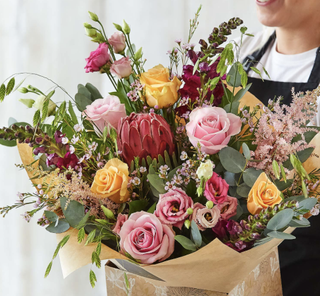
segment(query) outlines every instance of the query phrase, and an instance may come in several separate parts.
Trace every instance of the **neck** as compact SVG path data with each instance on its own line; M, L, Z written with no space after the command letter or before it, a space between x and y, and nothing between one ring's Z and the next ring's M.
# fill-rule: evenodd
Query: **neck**
M292 29L282 28L276 28L277 42L277 48L276 48L279 53L284 54L290 55L302 53L318 47L320 46L320 30L317 28L308 28L305 30L300 30L296 28L291 30Z

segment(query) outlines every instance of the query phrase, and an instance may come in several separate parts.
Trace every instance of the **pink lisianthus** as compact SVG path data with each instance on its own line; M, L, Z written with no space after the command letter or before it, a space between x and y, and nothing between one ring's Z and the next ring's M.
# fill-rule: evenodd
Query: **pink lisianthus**
M132 68L131 63L129 57L124 57L119 60L115 61L111 66L110 68L110 72L118 77L119 79L129 77L132 72Z
M187 134L191 143L192 143L195 148L200 142L201 151L209 154L213 154L217 153L229 143L231 136L238 134L240 132L242 123L239 117L231 113L227 113L223 108L217 107L206 107L204 108L195 108L190 114L190 121L186 126Z
M156 209L154 213L164 224L172 225L181 229L183 225L185 220L187 219L189 215L187 212L188 208L193 208L193 201L182 189L176 188L178 189L171 190L164 194L160 194L158 203L157 204Z
M102 66L103 66L109 61L110 57L108 50L108 45L105 43L100 43L97 49L96 50L91 52L89 57L86 59L87 63L86 67L85 65L86 73L91 72L99 71Z
M117 217L117 219L114 229L113 227L113 232L114 232L119 235L121 229L123 225L128 219L128 215L123 214L119 214Z
M102 133L105 127L110 124L113 128L117 129L118 123L121 118L126 116L125 105L120 103L119 97L115 96L109 95L103 99L99 99L95 100L92 104L87 106L84 112L87 117L86 119L92 122L97 129Z
M193 210L192 219L197 225L199 229L199 230L203 231L207 229L207 228L211 228L215 227L219 220L220 216L220 211L216 206L210 209L206 207L199 203L195 203L194 206Z
M216 204L218 204L222 203L226 201L229 188L229 186L226 181L217 174L217 173L213 172L211 177L206 183L205 187L204 196L209 200Z
M123 51L124 50L126 46L125 41L125 37L123 33L121 32L115 32L108 40L110 44L111 44L113 48L115 53L119 53Z
M217 207L220 211L221 215L221 218L226 220L236 215L237 211L237 207L238 203L237 198L236 198L228 196L227 197L224 202L218 204Z
M124 222L120 231L120 247L122 252L126 252L135 259L140 261L143 264L151 264L157 261L162 261L168 258L174 252L174 233L169 225L162 224L160 220L153 214L141 211L131 214L127 221Z

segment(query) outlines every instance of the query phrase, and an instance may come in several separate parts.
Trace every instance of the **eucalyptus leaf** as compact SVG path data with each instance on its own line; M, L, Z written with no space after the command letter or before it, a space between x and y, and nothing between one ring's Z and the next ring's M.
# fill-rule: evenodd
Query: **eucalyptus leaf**
M284 209L271 218L268 223L267 226L268 229L276 231L280 229L282 229L288 225L292 219L294 215L294 211L291 209Z
M181 244L183 248L191 251L196 251L196 246L191 240L186 237L182 235L176 235L175 238L175 240Z
M290 234L282 232L276 231L272 231L267 234L269 237L281 239L286 239L291 240L296 238L296 237Z
M85 86L91 94L91 98L93 102L94 100L98 99L103 98L103 97L100 93L98 89L90 83L87 83Z
M84 206L78 202L74 200L69 200L68 201L66 197L62 197L61 196L60 201L61 208L66 219L71 226L71 227L76 228L77 226L85 215L84 210Z
M140 211L145 210L146 206L147 208L148 202L146 199L142 199L140 200L136 200L129 203L129 215L133 214L132 213Z
M260 175L263 171L261 170L257 170L253 168L247 168L243 173L243 179L246 184L250 187L252 187Z
M59 223L54 222L50 223L46 228L47 231L53 233L62 233L66 231L70 228L70 226L66 219L60 219L56 221Z
M228 171L234 173L239 173L243 171L246 165L246 160L242 154L236 150L230 147L225 147L220 151L219 155L222 166Z
M84 85L80 84L78 86L78 93L83 95L92 102L92 100L93 102L92 97L90 92Z
M226 171L224 174L224 179L230 187L231 186L235 186L237 185L235 175L235 173L233 173Z
M92 101L82 94L78 93L75 95L75 99L76 105L77 107L80 112L84 111L88 105L91 105Z
M317 203L317 199L315 198L307 198L299 202L299 210L305 210L310 211Z
M236 62L235 64L233 64L228 73L229 78L228 79L228 84L231 86L235 87L239 87L241 84L241 76L238 70L238 67Z
M303 217L301 220L297 219L292 219L289 224L288 226L295 227L295 228L310 227L310 223L307 219Z
M58 215L56 213L49 211L44 211L45 216L49 221L57 224L57 222L59 219Z
M268 237L258 240L254 243L254 247L262 245L272 240L274 238L270 237Z
M147 180L148 178L150 184L161 194L165 193L167 191L163 188L165 187L164 180L160 178L157 174L148 174L147 176Z
M196 224L192 219L191 224L191 236L192 240L196 246L197 247L199 248L201 246L202 242L202 237L197 225Z
M243 154L247 160L250 160L251 158L250 150L247 144L246 143L242 143L242 148Z
M291 179L287 180L285 181L287 182L283 181L275 180L274 183L280 191L282 191L290 187L291 187L292 183L293 185L293 180Z
M249 193L251 189L249 186L244 183L243 183L239 185L236 191L236 193L240 196L245 198L248 197Z

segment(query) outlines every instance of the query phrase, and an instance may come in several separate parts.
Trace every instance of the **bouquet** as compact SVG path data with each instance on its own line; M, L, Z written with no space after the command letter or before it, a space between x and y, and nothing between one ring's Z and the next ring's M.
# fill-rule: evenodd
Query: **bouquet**
M18 203L0 208L3 217L13 209L33 205L32 209L27 208L24 217L28 223L37 212L42 211L44 215L36 222L61 238L52 259L61 251L84 252L67 269L69 273L84 262L101 266L101 259L112 258L128 260L128 270L140 266L146 271L174 285L211 289L218 284L220 291L229 290L243 275L222 281L222 277L236 268L245 274L280 241L274 239L294 239L287 227L309 227L308 216L319 214L318 189L320 175L314 150L319 139L318 128L310 125L317 112L316 100L320 93L319 88L307 93L294 93L291 106L281 105L281 98L270 100L268 106L264 106L248 92L247 76L236 56L242 43L226 43L230 31L240 28L241 36L249 34L239 18L233 18L213 29L208 38L199 40L200 49L190 41L198 25L199 9L190 24L187 42L176 40L176 46L168 52L170 66L157 65L146 72L143 48L137 49L130 39L131 28L124 20L123 25L114 24L117 31L108 38L97 15L89 12L93 25L84 23L86 34L99 45L86 60L85 71L105 74L115 89L107 95L102 95L92 84L78 85L78 92L72 100L59 103L54 101L55 90L45 92L31 85L15 87L15 75L0 86L0 102L15 89L34 98L20 100L25 106L36 109L31 123L16 122L0 130L0 145L18 146L23 164L18 166L26 170L37 193L20 193ZM181 272L193 265L193 274L199 270L210 271L213 267L222 270L214 283L171 273L181 265ZM249 264L237 252L243 253L254 261ZM97 279L91 269L90 282L93 287ZM199 262L199 257L204 255L211 258ZM65 261L71 260L69 255L62 255ZM222 258L233 265L221 264ZM51 260L45 274L50 274Z

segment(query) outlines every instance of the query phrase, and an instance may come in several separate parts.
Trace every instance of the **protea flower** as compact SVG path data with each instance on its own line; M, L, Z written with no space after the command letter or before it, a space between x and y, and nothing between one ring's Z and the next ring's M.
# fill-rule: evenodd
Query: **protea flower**
M145 158L149 155L152 159L157 158L159 154L163 156L165 149L171 156L175 148L173 141L173 135L168 124L162 116L153 113L147 114L138 114L132 113L131 115L123 118L119 121L118 128L118 148L122 153L124 161L130 165L134 158L134 157Z

